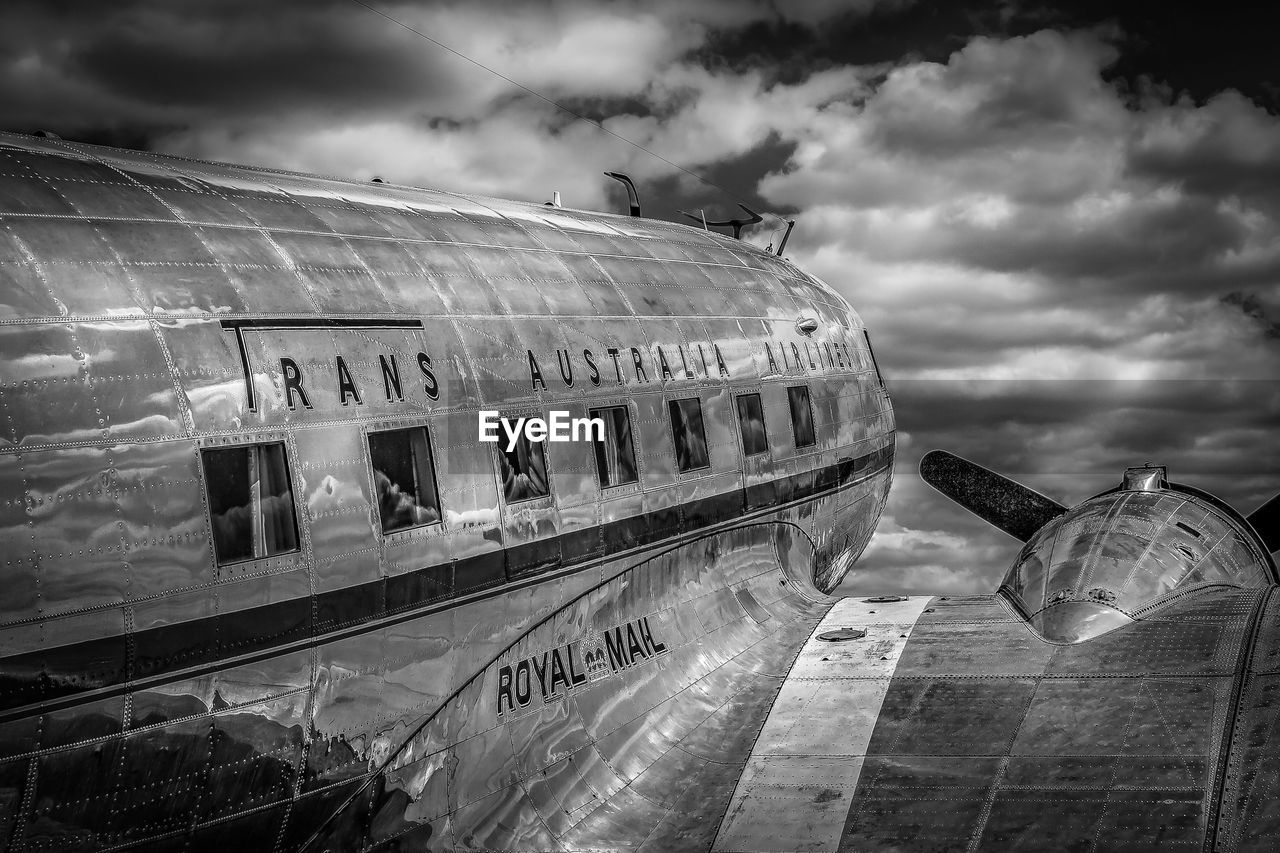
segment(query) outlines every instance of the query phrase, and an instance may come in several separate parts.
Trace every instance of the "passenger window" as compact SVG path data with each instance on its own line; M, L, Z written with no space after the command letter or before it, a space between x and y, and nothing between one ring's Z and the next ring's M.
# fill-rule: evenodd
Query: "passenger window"
M796 448L804 448L815 444L815 434L808 386L792 386L787 389L795 443Z
M286 451L283 442L201 450L212 523L216 561L220 566L299 550L297 523Z
M545 451L545 442L532 442L521 431L513 449L508 452L506 440L498 443L500 471L506 502L511 503L549 496L549 487Z
M698 398L669 400L669 410L675 447L678 470L682 473L710 466L700 402Z
M387 533L431 524L442 520L434 473L430 441L425 425L412 428L370 433L368 439L382 532Z
M624 406L590 409L589 417L602 419L604 426L603 439L595 441L595 454L601 489L637 482L638 478L633 441L628 409Z
M744 455L751 456L766 452L768 448L767 440L760 394L742 394L737 397L737 408Z

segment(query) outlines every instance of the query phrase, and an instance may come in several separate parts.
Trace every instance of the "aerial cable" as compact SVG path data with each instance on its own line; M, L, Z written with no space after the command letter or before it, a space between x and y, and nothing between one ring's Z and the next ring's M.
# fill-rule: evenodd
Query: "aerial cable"
M496 76L527 93L564 112L578 119L589 123L613 137L649 155L706 185L723 193L741 206L743 201L723 187L649 149L642 145L604 126L601 122L584 115L545 95L513 79L469 56L449 46L389 14L360 0L352 0L352 2L382 17L388 21L418 36L472 64ZM785 224L786 220L776 214L769 214Z

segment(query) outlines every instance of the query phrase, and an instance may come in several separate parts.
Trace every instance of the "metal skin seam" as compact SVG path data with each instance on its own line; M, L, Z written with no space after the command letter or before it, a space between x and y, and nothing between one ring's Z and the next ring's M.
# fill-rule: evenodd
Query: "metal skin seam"
M1028 693L1018 724L1012 728L1009 740L1003 752L999 754L1000 762L984 798L981 812L975 823L966 848L966 853L977 853L990 820L995 801L1003 786L1008 772L1008 768L1020 729L1024 725L1033 705L1040 680L1036 679L1033 687Z
M1239 838L1239 826L1229 826L1227 837L1222 835L1224 825L1237 823L1239 815L1226 814L1227 805L1236 803L1240 778L1238 771L1231 773L1237 753L1237 738L1240 730L1241 704L1246 688L1251 681L1253 661L1263 626L1262 615L1275 595L1277 587L1271 587L1260 595L1251 613L1243 636L1234 677L1227 721L1220 743L1218 765L1215 771L1214 792L1209 812L1203 849L1205 853L1215 853L1237 849Z

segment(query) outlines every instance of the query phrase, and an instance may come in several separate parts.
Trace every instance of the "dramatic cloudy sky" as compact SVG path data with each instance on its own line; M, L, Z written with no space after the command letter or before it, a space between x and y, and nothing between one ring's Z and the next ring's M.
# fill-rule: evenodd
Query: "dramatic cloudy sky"
M887 513L850 590L989 591L999 580L1018 546L937 497L914 473L921 453L940 446L1012 475L1069 504L1114 484L1125 465L1151 460L1248 511L1280 488L1280 116L1280 86L1269 23L1216 2L1191 11L1135 3L1116 14L1106 4L884 0L702 0L413 3L369 0L377 9L714 182L754 206L800 220L787 254L848 296L869 323L897 408L900 428L898 472ZM732 199L350 0L115 0L109 3L6 0L0 14L0 125L158 151L543 201L556 188L570 206L618 209L622 201L601 170L625 170L640 179L648 214L671 218L682 205L729 215ZM772 221L747 237L767 243Z

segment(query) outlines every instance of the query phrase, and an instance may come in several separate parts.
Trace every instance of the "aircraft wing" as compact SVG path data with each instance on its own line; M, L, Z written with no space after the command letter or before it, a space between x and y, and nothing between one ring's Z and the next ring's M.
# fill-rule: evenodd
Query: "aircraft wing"
M1015 611L995 596L919 598L888 604L846 599L836 604L798 656L752 750L712 849L725 851L874 850L1275 850L1280 819L1275 733L1280 726L1276 664L1280 659L1280 599L1269 591L1219 588L1188 595L1148 618L1078 645L1043 642ZM846 625L867 631L862 639L825 643L816 636Z

